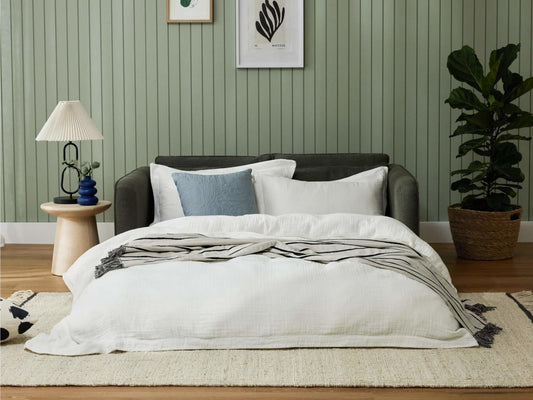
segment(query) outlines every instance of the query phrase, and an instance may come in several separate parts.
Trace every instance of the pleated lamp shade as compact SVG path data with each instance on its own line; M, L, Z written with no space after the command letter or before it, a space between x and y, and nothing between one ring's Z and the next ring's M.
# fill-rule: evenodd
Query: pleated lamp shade
M86 111L80 101L60 101L55 108L36 138L37 141L71 141L94 140L102 140L103 136Z

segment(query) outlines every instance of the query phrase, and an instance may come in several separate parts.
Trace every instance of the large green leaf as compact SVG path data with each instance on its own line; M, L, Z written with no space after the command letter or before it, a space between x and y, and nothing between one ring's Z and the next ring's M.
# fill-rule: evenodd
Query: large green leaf
M448 56L447 67L452 76L459 81L466 83L478 90L481 91L484 80L483 68L479 60L474 51L471 47L465 45L460 50L454 51Z
M510 207L510 198L506 194L500 193L493 193L486 197L487 204L491 211L507 211Z
M530 77L518 85L513 88L507 96L506 94L506 101L510 102L525 94L533 89L533 77Z
M457 190L461 187L463 187L471 184L471 179L467 178L462 178L458 180L451 183L451 190Z
M457 181L456 181L451 184L451 190L458 191L461 193L466 193L475 190L482 190L484 189L480 186L476 185L472 183L471 179L465 178L463 178Z
M499 183L493 188L496 189L502 187L506 187L511 188L520 189L524 188L520 185L515 183L510 183L504 182L506 183Z
M502 178L512 182L517 182L519 183L524 181L525 177L520 168L514 167L497 167L496 169Z
M463 143L459 146L457 158L465 155L469 152L473 150L483 146L489 139L488 135L483 137L469 140Z
M523 80L522 76L516 73L512 73L512 72L508 70L506 71L505 71L502 77L504 92L507 94L514 88L521 84Z
M451 176L457 175L459 174L463 175L467 175L475 172L483 170L489 164L478 160L473 160L466 169L462 169L456 170L451 172Z
M522 156L518 150L517 146L513 143L509 142L503 142L494 144L494 149L493 162L497 165L504 166L508 166L513 165L518 163L522 160Z
M486 110L487 106L479 100L477 96L470 90L460 87L452 90L449 97L445 102L446 103L450 104L451 107L455 109L476 110L480 111L482 110Z
M517 106L511 103L504 103L503 108L502 106L501 111L505 114L510 115L520 113L522 113L522 110Z
M531 127L533 126L533 115L529 113L524 113L520 115L517 119L507 125L502 129L501 128L501 132L508 131L516 129Z
M472 183L475 183L482 182L482 183L484 186L486 185L485 182L483 182L486 178L487 176L487 171L482 171L482 172L476 175L472 178Z
M479 171L485 168L488 164L487 162L483 162L478 160L475 160L471 162L468 168L469 170L474 171Z
M518 53L520 50L520 44L508 44L508 45L499 49L492 51L490 56L489 63L490 72L487 75L487 85L492 81L491 88L502 77L517 57Z
M455 170L451 171L450 175L452 176L456 175L460 175L464 176L469 174L472 172L467 169L458 169L460 170Z
M459 190L464 187L470 186L471 184L471 179L467 178L462 178L458 180L451 183L451 190L455 191Z
M476 134L487 135L488 133L486 129L480 128L468 123L465 123L465 124L457 126L457 127L454 132L450 137L453 137L458 136L464 134Z
M523 135L507 134L501 134L496 140L496 142L499 142L513 140L521 140L528 141L532 139L531 137L521 136Z
M482 88L482 93L485 98L489 98L489 102L492 106L493 102L494 104L495 98L493 95L489 95L494 86L499 79L500 64L501 64L503 57L502 53L498 55L493 61L493 54L491 54L491 58L489 67L490 67L489 71L487 75L483 81Z
M516 191L509 187L503 186L498 186L493 189L499 191L513 198L517 195Z
M471 174L472 172L467 169L458 169L460 170L455 170L450 173L450 176L461 175L461 176L465 176Z
M467 121L467 122L480 128L489 129L495 125L493 117L492 112L486 111L480 111L473 114L467 114L463 113L457 118L457 122L463 121Z
M490 150L484 150L480 148L478 148L473 150L475 154L479 155L480 156L487 157L491 155L491 154Z

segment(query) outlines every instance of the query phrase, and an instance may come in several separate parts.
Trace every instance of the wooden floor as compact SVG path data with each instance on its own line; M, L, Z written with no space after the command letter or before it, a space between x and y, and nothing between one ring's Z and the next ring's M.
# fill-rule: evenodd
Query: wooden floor
M347 388L245 388L169 387L0 387L0 395L2 399L173 399L326 399L338 400L345 399L409 399L416 400L467 399L472 400L499 399L533 399L533 388L519 389L441 389ZM457 259L452 244L437 244L433 245L448 267L454 283L460 292L479 292L483 291L510 292L533 289L533 244L520 243L517 247L514 258L510 260L487 262L479 262ZM30 289L36 292L51 291L69 291L61 279L50 274L52 251L52 245L7 245L1 249L1 274L0 297L9 297L15 290Z

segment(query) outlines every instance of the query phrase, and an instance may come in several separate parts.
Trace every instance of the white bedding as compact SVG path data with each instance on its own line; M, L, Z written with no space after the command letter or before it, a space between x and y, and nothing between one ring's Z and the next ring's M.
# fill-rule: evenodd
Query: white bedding
M110 352L115 350L132 351L186 349L321 347L401 347L440 348L477 346L476 339L460 326L440 297L424 285L394 272L373 268L354 261L346 261L324 264L292 259L272 259L259 255L246 256L228 261L212 263L175 261L111 271L99 279L94 279L94 267L112 249L135 238L155 233L199 233L214 236L234 237L323 238L359 238L391 240L407 244L431 260L436 273L450 279L447 269L433 249L399 222L388 217L351 214L338 214L319 216L291 214L282 216L250 215L239 217L220 216L179 218L121 234L91 249L81 256L63 277L74 296L72 312L54 327L50 334L41 334L26 343L26 348L37 353L72 355Z

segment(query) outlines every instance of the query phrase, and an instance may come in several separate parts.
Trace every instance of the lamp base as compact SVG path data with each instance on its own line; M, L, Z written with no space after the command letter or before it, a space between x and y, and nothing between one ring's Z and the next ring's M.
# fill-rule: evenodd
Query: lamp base
M61 196L59 197L55 197L53 202L56 204L77 204L77 200L78 196L74 197L68 196Z

